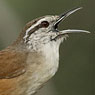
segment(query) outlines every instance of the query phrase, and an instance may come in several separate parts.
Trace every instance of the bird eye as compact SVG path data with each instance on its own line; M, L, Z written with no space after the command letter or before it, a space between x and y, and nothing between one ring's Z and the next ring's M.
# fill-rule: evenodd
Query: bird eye
M47 21L43 21L42 23L41 21L41 26L44 27L48 27L49 26L49 22Z

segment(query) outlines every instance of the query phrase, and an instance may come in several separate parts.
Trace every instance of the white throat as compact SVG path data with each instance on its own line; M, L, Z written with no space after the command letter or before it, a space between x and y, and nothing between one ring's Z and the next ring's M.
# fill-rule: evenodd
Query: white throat
M31 83L30 90L29 88L27 92L31 94L27 94L27 95L31 95L32 94L38 89L39 89L39 88L43 83L47 82L50 78L54 76L58 68L59 62L59 48L60 44L62 41L62 39L55 41L50 41L50 42L43 45L40 49L40 50L37 51L40 52L41 52L43 57L43 60L41 65L37 67L39 68L35 70L37 71L34 73L34 77L29 77L31 78L28 80L33 80L28 83ZM29 61L31 58L30 56L30 58ZM32 75L33 76L33 72ZM36 85L38 86L35 86Z
M56 43L56 41L52 41L44 45L44 47L42 49L43 54L45 58L45 63L48 68L50 68L49 72L47 73L50 73L51 77L55 74L58 68L59 62L59 49L60 43L61 43L63 39L59 40L58 39Z

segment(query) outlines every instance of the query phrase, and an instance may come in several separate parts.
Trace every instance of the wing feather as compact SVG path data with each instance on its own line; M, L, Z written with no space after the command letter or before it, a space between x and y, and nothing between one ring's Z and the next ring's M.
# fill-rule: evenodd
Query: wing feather
M25 63L27 58L27 56L26 58L27 53L19 52L20 51L16 52L18 51L15 52L14 50L2 50L4 51L0 51L0 79L7 78L11 78L16 77L23 74L23 72L24 74L26 70L25 66L26 68L25 64L26 65Z

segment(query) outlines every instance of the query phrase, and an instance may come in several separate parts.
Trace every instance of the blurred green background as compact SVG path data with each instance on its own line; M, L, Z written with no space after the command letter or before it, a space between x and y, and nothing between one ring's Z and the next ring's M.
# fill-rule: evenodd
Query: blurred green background
M95 11L94 13L95 7L95 1L93 0L0 0L0 50L4 49L6 47L14 41L17 37L21 31L22 27L29 21L37 17L39 17L45 15L51 15L60 14L72 8L81 6L84 8L83 9L73 14L60 24L60 29L72 29L70 28L77 29L83 29L87 30L91 32L91 34L83 34L85 33L77 34L70 34L68 39L61 45L60 50L60 64L59 69L56 75L52 79L37 95L95 95L94 90L95 92L94 84L95 86L95 78L94 71L95 73L94 66L94 56L95 58L94 51L95 31L95 25L94 21L95 17Z

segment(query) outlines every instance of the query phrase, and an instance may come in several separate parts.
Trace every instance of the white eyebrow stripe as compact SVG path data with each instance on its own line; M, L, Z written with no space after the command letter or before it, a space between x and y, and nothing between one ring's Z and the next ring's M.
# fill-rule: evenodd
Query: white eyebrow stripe
M40 20L35 24L31 26L31 27L26 30L26 33L25 36L22 38L26 41L24 42L28 41L26 39L29 35L28 36L28 32L36 26L40 24L42 21L46 20L46 18L44 18Z
M36 26L40 24L41 22L45 20L45 18L44 18L40 20L35 24L26 30L26 32L28 32Z

